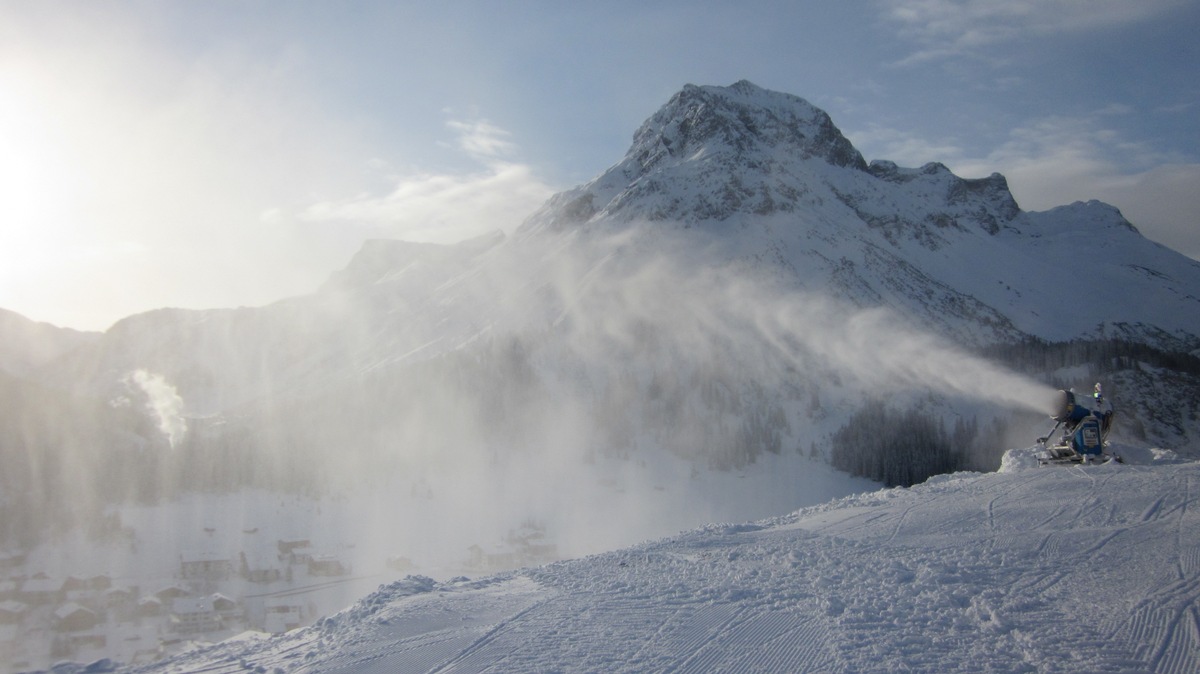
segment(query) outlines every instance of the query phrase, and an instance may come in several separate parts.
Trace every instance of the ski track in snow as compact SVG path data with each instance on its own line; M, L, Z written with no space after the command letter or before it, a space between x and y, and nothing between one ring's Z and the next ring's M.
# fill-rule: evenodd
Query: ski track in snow
M917 487L866 493L753 524L715 525L623 550L482 579L441 583L414 577L382 588L350 609L313 626L275 638L220 644L138 671L171 674L187 672L412 672L465 673L534 671L605 672L1133 672L1184 674L1200 671L1200 514L1195 502L1200 463L1166 465L1047 468L1007 474L941 476Z

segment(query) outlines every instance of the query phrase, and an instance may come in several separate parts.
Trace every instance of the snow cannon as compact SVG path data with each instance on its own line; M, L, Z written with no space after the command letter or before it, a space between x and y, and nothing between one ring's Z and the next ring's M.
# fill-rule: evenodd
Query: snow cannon
M1072 391L1060 390L1057 395L1056 413L1051 414L1051 418L1059 423L1076 424L1090 416L1095 415L1102 418L1105 414L1111 415L1111 405L1100 394L1098 389L1091 399L1078 396Z
M1055 463L1087 463L1089 459L1119 458L1105 456L1104 450L1113 419L1112 405L1102 396L1101 384L1097 383L1093 394L1090 398L1078 395L1073 391L1059 390L1052 418L1057 422L1050 436L1061 426L1065 432L1053 446L1046 446L1049 436L1037 439L1043 449L1042 464Z

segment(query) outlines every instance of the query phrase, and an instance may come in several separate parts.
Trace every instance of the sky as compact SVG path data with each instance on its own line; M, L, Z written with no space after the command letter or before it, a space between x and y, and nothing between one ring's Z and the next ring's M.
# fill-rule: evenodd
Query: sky
M551 194L588 181L622 158L637 127L686 83L727 85L742 79L802 97L825 110L865 157L916 167L937 160L965 178L1003 173L1022 209L1041 210L1096 198L1117 206L1147 237L1200 260L1200 4L1191 0L850 0L840 3L776 1L440 2L261 0L124 1L0 0L0 308L65 327L102 331L124 316L161 307L203 308L254 306L314 291L370 237L449 243L500 229L511 231Z

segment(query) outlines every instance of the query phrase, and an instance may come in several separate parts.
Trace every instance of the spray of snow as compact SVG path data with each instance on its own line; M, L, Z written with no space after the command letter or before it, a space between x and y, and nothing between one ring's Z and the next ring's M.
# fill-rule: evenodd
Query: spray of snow
M887 394L902 390L925 388L945 394L990 402L1005 408L1045 412L1052 410L1055 390L967 352L945 339L912 325L894 311L884 307L849 311L816 297L796 297L768 308L757 307L754 319L763 336L795 362L798 344L834 364L839 371L851 377L867 390Z
M911 321L890 308L852 306L819 293L789 286L752 265L711 260L711 252L694 243L698 236L681 237L636 227L610 237L598 237L575 249L555 250L555 287L565 307L557 325L567 325L572 347L586 358L600 359L613 346L629 355L643 347L647 331L668 342L668 351L684 354L691 363L725 363L751 370L762 382L778 382L783 379L821 379L821 386L838 385L881 397L919 390L993 403L1001 408L1051 412L1056 390L975 355ZM646 238L659 239L658 245L643 245Z
M845 412L880 395L907 403L930 392L1040 410L1050 390L960 349L885 309L849 305L772 275L768 267L708 246L703 236L674 236L660 222L607 235L575 235L509 242L483 260L414 290L422 265L372 282L370 304L321 296L346 314L336 323L318 310L302 312L313 328L288 332L298 355L320 328L336 329L348 345L378 339L378 316L390 311L387 355L418 353L424 358L377 363L361 377L340 379L341 366L317 369L326 390L269 398L222 421L222 431L194 422L190 441L254 449L222 462L220 452L173 452L216 475L246 465L276 472L282 489L313 487L314 499L267 494L210 495L122 514L144 547L137 555L115 548L105 568L152 564L173 574L181 550L220 548L259 554L273 550L278 539L310 539L319 550L337 552L361 575L399 571L381 568L390 557L423 573L448 577L595 553L712 522L738 522L781 513L875 487L803 455L845 423ZM173 447L188 433L183 397L163 375L139 368L125 376L131 400L144 403ZM789 418L780 445L744 460L718 463L747 419L777 410ZM507 534L528 524L543 527L553 549L514 555ZM338 609L358 596L362 588L348 585L322 609ZM325 482L285 481L309 470ZM704 405L701 387L729 404ZM828 412L810 412L817 397ZM229 331L231 346L246 335Z
M883 308L855 306L794 286L705 244L694 230L675 236L659 222L610 234L567 235L510 245L441 288L454 297L437 296L445 324L483 325L481 355L398 368L388 378L420 394L406 397L399 384L383 390L396 397L383 404L379 395L326 400L320 413L341 405L348 411L330 416L335 424L385 413L393 422L366 436L358 428L317 426L278 444L278 451L291 453L317 433L336 460L328 461L330 476L377 501L363 510L369 514L342 529L365 528L349 538L376 541L418 557L454 563L475 543L485 548L528 518L545 523L564 554L580 555L714 521L737 521L792 509L870 485L843 484L822 465L797 457L838 429L851 409L878 398L904 406L937 394L950 401L971 400L974 408L1047 412L1054 390L979 357ZM735 466L729 481L707 469L721 460L746 418L782 407L790 423L777 455L767 451ZM717 388L740 412L700 403L701 387ZM808 414L816 398L829 414ZM280 424L309 422L284 416Z
M186 419L182 415L184 401L175 388L161 375L141 369L126 374L125 383L135 385L147 398L146 407L154 416L162 433L166 436L171 447L175 447L185 436L187 429Z

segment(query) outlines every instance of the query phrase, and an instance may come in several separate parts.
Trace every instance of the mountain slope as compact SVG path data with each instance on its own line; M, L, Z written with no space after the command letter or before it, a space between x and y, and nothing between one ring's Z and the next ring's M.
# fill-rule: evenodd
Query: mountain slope
M1114 208L1097 202L1071 204L1043 213L1022 213L999 173L983 179L962 179L937 162L913 170L880 160L867 165L824 112L796 96L764 90L744 80L729 87L685 87L639 129L626 158L589 183L554 196L524 224L517 237L532 238L550 233L607 231L643 222L657 228L700 229L713 234L728 254L775 267L800 288L828 294L860 307L886 305L960 342L975 344L1008 341L1030 335L1053 341L1116 334L1174 347L1195 348L1200 322L1200 263L1143 238Z
M629 672L1119 671L1182 674L1200 668L1200 513L1194 504L1200 465L1157 461L1149 465L1118 465L943 476L915 488L866 493L756 524L715 525L673 538L587 558L489 578L440 584L419 577L397 582L312 627L274 639L217 645L138 672L373 672L596 671Z
M74 349L101 338L101 333L82 332L33 321L13 312L0 309L0 370L19 376L23 376L45 364L54 361Z

